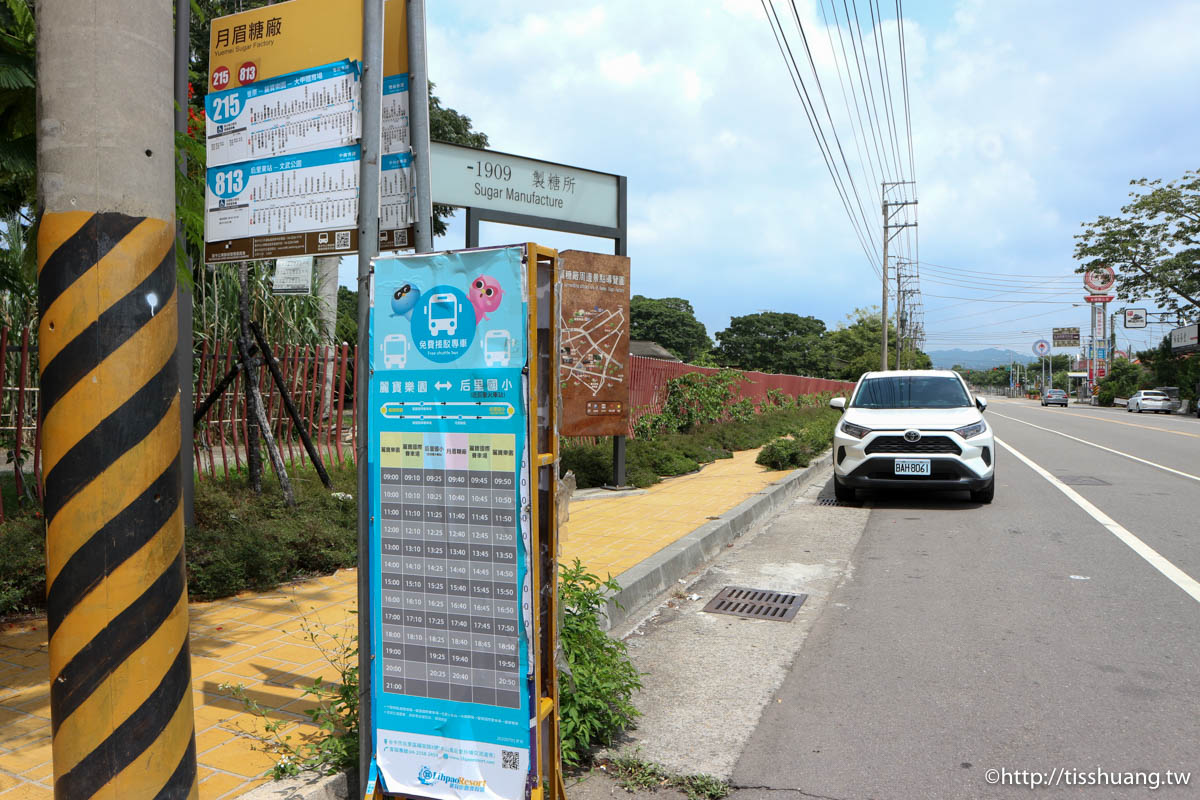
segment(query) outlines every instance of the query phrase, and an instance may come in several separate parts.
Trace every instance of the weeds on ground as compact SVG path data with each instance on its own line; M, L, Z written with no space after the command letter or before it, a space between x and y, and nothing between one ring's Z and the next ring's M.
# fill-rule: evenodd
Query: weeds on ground
M611 576L606 580L587 572L577 557L570 565L560 565L559 584L559 601L564 611L559 643L570 669L559 672L559 706L562 760L568 767L579 767L594 748L610 744L616 734L632 725L640 714L632 703L632 696L641 686L640 675L629 659L625 643L612 638L600 628L600 613L606 602L606 593L619 591L619 586Z
M641 790L655 791L666 788L675 788L682 792L691 800L720 800L730 793L729 783L712 776L702 774L680 775L669 771L660 766L641 759L636 755L630 756L620 756L606 761L598 765L617 780L618 785L630 792Z
M308 771L330 774L357 768L359 753L359 725L358 638L354 626L343 623L338 631L328 625L310 623L306 617L301 624L301 631L340 676L340 682L328 682L317 676L303 691L302 697L312 697L317 706L304 712L318 729L318 733L298 739L286 731L294 724L292 720L275 718L247 693L243 684L222 683L219 688L244 704L247 711L262 721L262 733L251 732L277 760L271 771L273 779L278 780Z

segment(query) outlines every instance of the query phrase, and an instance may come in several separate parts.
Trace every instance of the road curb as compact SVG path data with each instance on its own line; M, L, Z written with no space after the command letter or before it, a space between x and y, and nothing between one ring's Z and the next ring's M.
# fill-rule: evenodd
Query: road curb
M720 550L743 534L757 522L791 499L818 471L831 464L831 451L827 451L805 467L791 472L775 483L726 512L718 519L703 525L616 577L621 591L609 596L601 624L607 631L619 626L645 604L655 598L689 573L715 556Z
M307 773L299 777L266 783L239 797L239 800L351 800L349 772L326 776Z

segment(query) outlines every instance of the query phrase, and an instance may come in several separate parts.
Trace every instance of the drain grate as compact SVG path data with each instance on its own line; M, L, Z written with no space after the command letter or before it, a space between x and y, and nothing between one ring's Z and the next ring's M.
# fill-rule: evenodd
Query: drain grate
M1104 486L1112 485L1110 483L1098 478L1090 476L1057 476L1062 483L1069 485Z
M790 621L807 598L807 594L793 594L769 590L727 586L703 608L704 612L726 614L746 618L785 622Z
M842 507L856 507L856 504L848 502L839 501L834 497L818 497L815 504L819 506Z

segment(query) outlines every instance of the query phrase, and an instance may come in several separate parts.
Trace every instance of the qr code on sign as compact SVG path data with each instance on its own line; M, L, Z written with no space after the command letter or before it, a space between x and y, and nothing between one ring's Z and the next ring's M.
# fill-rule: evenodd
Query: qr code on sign
M335 243L335 249L349 249L351 245L351 231L341 231L336 232Z
M520 760L518 751L501 750L502 768L504 769L519 770Z

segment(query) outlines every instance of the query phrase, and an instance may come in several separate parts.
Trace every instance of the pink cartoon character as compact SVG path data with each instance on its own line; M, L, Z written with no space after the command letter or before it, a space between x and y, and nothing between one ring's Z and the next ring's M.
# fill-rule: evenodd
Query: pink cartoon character
M487 313L495 311L500 304L502 297L502 289L498 281L489 276L481 275L472 282L468 293L469 299L475 310L477 325L481 320L488 319Z

